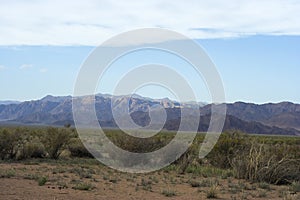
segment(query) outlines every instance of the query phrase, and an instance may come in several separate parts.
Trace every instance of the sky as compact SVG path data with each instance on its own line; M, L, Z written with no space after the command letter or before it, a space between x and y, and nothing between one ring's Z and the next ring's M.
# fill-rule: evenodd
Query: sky
M295 0L249 1L192 1L186 2L177 0L169 1L160 0L148 1L98 1L94 0L82 1L40 1L32 0L24 1L16 0L8 1L0 0L0 100L27 100L38 99L49 94L54 95L72 95L76 78L84 61L97 46L108 39L116 35L133 29L153 27L164 28L186 35L201 45L214 63L223 81L227 102L243 101L257 103L289 101L300 103L300 81L298 77L300 73L300 2ZM209 91L205 88L205 84L198 81L189 70L190 66L179 59L160 52L148 51L142 51L119 60L112 66L106 77L99 83L98 92L105 93L111 93L113 83L119 80L125 68L153 61L170 65L186 76L195 90L198 101L210 101ZM158 88L148 87L140 89L139 94L155 98L174 97L168 91ZM137 38L129 41L120 41L120 45L130 45L137 44L141 41ZM153 43L166 42L169 38L157 37Z

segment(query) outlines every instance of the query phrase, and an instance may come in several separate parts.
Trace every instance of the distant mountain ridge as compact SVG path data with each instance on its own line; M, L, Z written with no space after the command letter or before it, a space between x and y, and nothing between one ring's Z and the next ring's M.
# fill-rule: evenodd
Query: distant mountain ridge
M177 130L180 123L180 109L188 109L192 121L196 113L200 110L201 118L198 131L206 131L209 124L211 104L207 104L195 102L188 102L180 103L167 98L161 99L154 99L138 96L140 95L131 95L116 96L97 94L94 99L90 96L80 97L82 108L91 104L95 99L95 106L98 120L102 126L109 127L117 127L113 117L111 108L113 103L113 109L121 111L117 114L122 117L122 109L129 104L129 111L132 118L135 123L144 126L148 124L150 120L148 112L152 106L160 106L166 109L167 113L167 120L164 128L170 130ZM237 129L248 133L265 134L300 135L300 105L289 102L261 104L262 105L240 102L226 104L227 114L224 127L224 130ZM22 102L18 103L13 102L6 104L0 104L0 120L2 123L38 124L51 125L63 125L67 123L74 124L73 120L72 105L72 96L53 96L49 95L39 100Z
M234 116L242 120L250 122L254 121L255 122L259 122L266 125L273 126L277 126L283 128L289 128L300 129L300 104L295 104L290 102L272 103L262 104L258 104L239 102L234 103L226 104L227 108L227 114ZM209 114L211 105L207 105L202 108L202 113Z
M7 100L5 101L0 101L0 105L5 105L14 104L18 104L22 102L17 101Z

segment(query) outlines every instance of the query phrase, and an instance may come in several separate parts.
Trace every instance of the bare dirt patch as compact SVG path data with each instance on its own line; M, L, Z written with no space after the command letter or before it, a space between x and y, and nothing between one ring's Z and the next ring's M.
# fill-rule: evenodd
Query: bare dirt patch
M300 199L299 194L291 192L289 186L278 186L261 183L251 183L244 180L239 180L232 177L221 177L217 176L205 177L188 173L182 175L172 171L162 170L154 173L146 174L129 174L117 172L94 162L89 159L82 159L80 162L76 161L43 163L34 162L24 163L4 163L0 164L0 199L6 200L17 199L55 200L70 199L74 200L91 199L179 199L187 200L215 198L222 199L238 200L243 199Z

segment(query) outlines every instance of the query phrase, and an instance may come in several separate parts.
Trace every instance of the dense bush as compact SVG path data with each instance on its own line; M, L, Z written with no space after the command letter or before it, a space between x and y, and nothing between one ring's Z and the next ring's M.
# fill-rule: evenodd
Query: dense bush
M21 159L32 158L42 158L46 156L46 153L44 145L37 139L33 139L33 140L28 142L24 145L23 150L20 156Z
M294 142L298 140L278 138L273 139L262 137L245 135L237 132L229 132L222 135L214 148L207 157L209 161L213 166L228 169L233 169L236 177L258 182L266 182L275 184L288 183L300 180L300 147Z
M5 159L14 159L16 156L23 140L22 139L22 135L19 130L9 131L11 130L4 129L2 130L0 130L0 157L2 160Z
M78 138L72 138L69 143L68 145L68 149L73 157L93 157L93 156L85 147L82 143L80 139Z
M174 163L177 167L177 169L179 173L183 173L187 172L188 168L191 167L197 168L198 166L202 164L202 160L199 159L199 156L200 144L204 138L197 136L193 143L183 155L181 155L179 159L174 162Z
M209 153L207 157L213 166L227 169L232 167L231 166L232 161L237 155L241 154L248 148L249 144L248 142L249 138L247 135L237 131L232 131L234 132L228 132L222 133L218 141L211 152Z
M201 169L211 168L214 169L227 169L237 177L257 182L264 182L276 184L282 184L296 182L300 182L300 139L296 137L251 136L234 131L222 134L214 148L205 159L198 159L199 148L204 139L204 135L198 134L192 146L176 161L170 166L181 173L209 174L208 172L202 173ZM72 157L93 157L84 146L76 134L75 129L69 128L37 128L12 128L0 129L0 159L15 159L38 158L47 157L57 159L64 150L69 150ZM121 148L133 152L149 152L154 151L168 144L173 138L175 134L167 132L158 134L153 137L145 139L141 139L129 136L118 130L110 130L105 132L108 138L115 144ZM129 166L137 164L136 162L126 158L124 162ZM143 162L143 158L139 161Z
M152 152L157 150L165 146L166 145L173 139L174 135L173 133L159 133L156 135L152 137L146 138L140 138L131 136L123 132L124 131L108 130L110 131L105 131L106 136L117 146L125 150L132 152L139 153L143 153Z
M255 140L251 142L251 144L250 148L233 158L231 162L231 166L235 173L237 178L242 178L247 179L252 181L272 183L273 184L282 184L291 183L294 181L300 181L300 158L295 158L295 154L289 150L292 150L283 144L271 145L262 144Z
M42 137L42 142L47 152L49 157L54 159L58 159L58 158L62 152L66 147L68 143L72 136L72 134L70 130L69 129L55 128L51 127L47 129L45 134L43 138Z
M75 137L74 133L75 133L72 129L60 128L54 128L42 129L34 128L30 129L24 128L8 128L6 129L0 129L0 159L16 159L37 158L41 158L47 155L51 158L57 159L68 143L71 137Z

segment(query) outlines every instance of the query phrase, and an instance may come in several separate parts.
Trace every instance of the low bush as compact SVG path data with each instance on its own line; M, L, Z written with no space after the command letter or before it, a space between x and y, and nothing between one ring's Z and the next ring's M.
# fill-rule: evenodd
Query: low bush
M171 197L176 196L176 192L173 190L167 189L169 190L164 190L163 189L162 194L167 197Z
M17 130L12 131L12 130L3 129L1 130L0 131L0 159L4 160L5 159L12 159L16 158L16 156L21 145L22 146L23 141L22 134Z
M300 182L297 182L296 181L292 182L292 184L290 186L290 190L294 192L295 193L300 192Z
M235 131L223 133L214 148L205 159L199 159L199 150L205 135L198 134L189 149L177 160L171 165L163 169L165 172L176 171L180 173L190 173L194 175L205 177L217 176L223 178L234 176L238 178L250 180L254 182L265 182L269 184L288 184L297 183L296 188L298 188L300 177L300 141L299 137L263 136L252 136ZM48 157L56 160L64 150L69 149L71 157L93 157L84 146L76 134L75 129L69 128L18 128L11 127L0 129L0 159L4 160ZM110 130L105 132L108 138L118 146L125 150L137 153L154 151L169 143L174 137L174 133L162 132L150 138L140 139L129 136L119 130ZM121 158L112 153L110 156L116 159L120 159L124 166L129 167L147 163L147 157L141 155L140 159L135 160L128 158ZM91 177L90 172L86 174L81 173L80 177ZM195 182L191 182L191 187L198 187L199 183ZM162 159L168 159L167 156Z
M206 193L206 196L208 199L213 198L217 198L217 185L212 185Z
M41 177L37 179L38 185L41 186L45 185L48 180L48 178L46 177Z
M93 185L89 183L80 183L78 184L73 187L72 188L72 189L79 190L87 190L85 191L91 190L95 187L91 186Z
M93 156L85 147L82 143L80 139L78 138L72 138L69 143L68 145L68 149L73 157L88 157L92 158Z
M27 142L24 146L22 152L20 156L21 159L32 158L42 158L46 156L46 153L45 148L41 142L36 139L35 140Z
M216 167L226 169L232 169L235 177L250 180L256 182L263 182L275 184L285 184L300 180L300 162L299 145L296 144L297 140L279 138L251 136L234 131L235 132L229 132L222 134L219 140L212 151L211 151L207 157L210 164Z
M58 158L62 152L66 147L68 143L72 136L72 134L69 129L55 128L51 127L47 129L45 134L43 138L42 137L42 142L50 158L54 159L58 159Z
M2 170L4 171L0 170L0 178L9 178L14 177L16 173L15 170Z
M258 182L265 182L275 184L285 184L300 180L300 158L296 158L294 154L289 151L289 148L286 148L284 144L270 145L263 144L258 142L257 140L252 140L249 149L243 151L231 160L231 165L237 178L242 178Z
M212 165L216 167L228 169L231 168L232 161L237 155L241 154L247 149L249 144L248 143L249 138L247 135L237 131L232 131L234 132L226 132L221 135L218 141L211 152L209 153L207 157L209 161Z

